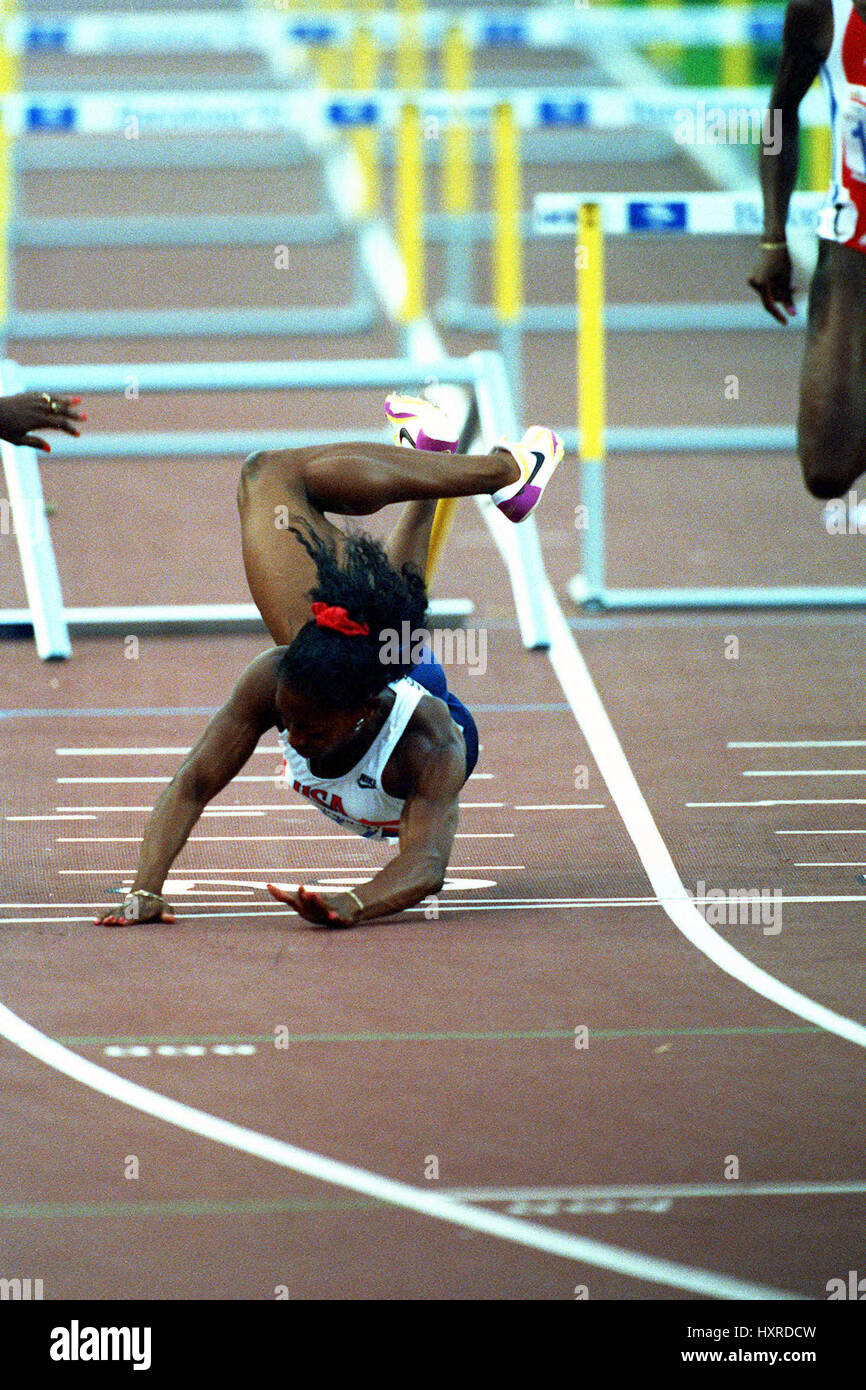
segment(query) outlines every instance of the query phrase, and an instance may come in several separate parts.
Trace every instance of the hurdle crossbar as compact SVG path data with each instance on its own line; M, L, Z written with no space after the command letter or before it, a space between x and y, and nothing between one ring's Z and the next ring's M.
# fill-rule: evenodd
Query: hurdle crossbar
M52 393L124 391L133 375L138 392L351 388L421 389L432 379L472 388L487 437L495 437L513 417L503 363L497 353L481 352L466 358L411 358L329 361L170 363L21 367L7 359L0 370L0 388L7 390L46 390ZM71 654L70 629L105 633L137 626L166 629L263 626L257 610L250 604L208 604L65 607L36 467L31 451L2 445L12 515L16 523L29 607L0 610L0 629L33 628L42 658L67 657ZM521 623L530 630L543 631L540 585L533 577L531 541L538 545L533 529L525 527L521 546L509 535L508 568ZM95 439L64 442L68 456L104 456L125 439L147 457L176 441L176 435L157 435L148 443L148 436L108 436L105 452ZM223 442L253 447L286 447L314 436L272 432L252 436L226 433ZM474 610L470 600L431 600L431 621L463 621ZM190 433L183 450L187 455L210 452L214 436ZM322 443L345 437L317 431L315 438ZM40 527L24 526L40 507ZM539 551L535 561L544 574Z
M577 228L576 264L580 331L577 344L578 436L583 523L582 532L583 569L567 586L575 603L610 609L661 609L855 607L866 606L866 586L710 586L703 588L609 588L605 578L605 455L612 442L605 427L603 397L605 358L604 327L604 234L646 233L667 234L728 234L754 231L764 205L759 195L722 192L687 194L597 194L539 195L536 200L536 222L541 230L559 234ZM814 226L816 210L824 200L822 195L802 194L793 197L789 222ZM645 448L658 448L658 441L651 442L652 431L631 431L633 440L643 438ZM720 446L725 432L717 431Z
M400 14L382 9L374 12L290 14L264 11L172 11L113 14L87 11L74 16L15 17L5 21L5 41L13 52L35 55L112 55L187 52L229 54L261 51L279 45L316 47L347 43L358 27L370 28L380 48L395 49L401 42ZM613 5L598 9L587 6L542 5L518 9L422 8L417 19L418 41L427 48L440 46L448 29L457 24L471 45L488 48L569 49L609 38L641 45L665 41L686 44L777 43L782 33L784 5L711 8L700 6L640 9Z
M6 129L15 134L120 135L132 141L146 134L191 132L264 134L270 131L304 133L317 129L340 129L371 126L393 130L398 124L406 96L397 90L305 90L277 92L254 90L144 90L127 92L51 91L6 94L1 102ZM426 88L412 93L412 102L422 118L477 127L488 124L494 109L508 103L519 129L582 129L605 130L651 126L668 129L679 144L717 143L711 129L718 120L758 119L767 109L769 92L766 87L645 87L636 89L579 87L526 88L505 86L454 92ZM800 106L800 122L805 128L827 124L827 101L819 88L811 88Z

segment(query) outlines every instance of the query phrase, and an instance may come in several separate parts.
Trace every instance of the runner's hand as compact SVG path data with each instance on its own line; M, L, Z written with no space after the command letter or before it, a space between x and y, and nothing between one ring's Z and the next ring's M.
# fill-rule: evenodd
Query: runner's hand
M759 296L765 309L779 322L785 325L788 321L779 304L790 317L796 313L792 283L792 266L787 246L782 246L772 250L761 249L748 284Z
M353 926L358 913L358 906L348 894L337 894L313 892L300 885L295 894L284 891L271 883L266 886L272 897L292 907L301 917L315 925L336 928Z
M73 408L81 403L81 397L53 396L49 393L28 392L0 398L0 438L17 446L26 446L50 452L50 444L39 435L31 434L32 430L57 429L77 437L81 432L74 423L86 421L88 417Z
M134 925L151 921L174 923L176 919L170 903L160 895L139 891L126 894L119 912L116 907L108 909L95 919L97 924L112 926Z

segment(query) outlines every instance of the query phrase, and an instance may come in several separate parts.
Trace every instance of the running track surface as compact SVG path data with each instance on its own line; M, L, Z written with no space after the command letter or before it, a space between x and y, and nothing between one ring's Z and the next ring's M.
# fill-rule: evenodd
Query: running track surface
M178 926L105 932L90 917L131 876L147 809L189 745L264 636L141 636L136 660L120 638L79 640L71 663L41 666L27 640L8 640L0 684L0 788L4 819L0 921L4 1005L103 1071L262 1135L543 1230L593 1240L593 1259L559 1255L441 1221L212 1141L106 1097L3 1041L0 1068L7 1115L0 1231L3 1272L43 1278L46 1298L271 1298L281 1285L294 1297L569 1298L641 1299L720 1294L730 1281L817 1299L858 1263L864 1202L863 1047L781 1007L722 971L681 935L656 895L607 783L546 655L523 652L496 554L473 506L464 503L442 569L442 593L471 596L488 639L486 671L452 670L452 684L479 714L482 776L469 781L451 872L437 908L338 935L307 930L267 898L265 881L359 882L386 858L277 790L272 735L202 821L172 874ZM860 616L575 618L577 644L687 893L765 893L775 916L744 912L715 930L748 961L845 1020L862 1018L862 872L866 858L863 625ZM862 568L862 537L830 537L787 456L619 460L611 471L611 569L616 582L852 582ZM52 459L42 469L67 602L245 600L233 499L238 460L89 463ZM268 249L18 256L21 307L145 304L214 303L337 302L350 288L339 248L297 250L284 285ZM779 334L613 339L609 411L613 423L789 423L801 339ZM312 198L311 166L280 174L184 177L30 176L23 185L27 212L164 208L167 188L178 210L297 206ZM380 424L374 393L89 401L92 428ZM608 275L612 297L738 297L749 246L731 243L638 254L614 247ZM13 344L20 361L391 354L396 342L386 328L357 339ZM541 336L527 343L526 397L536 418L568 422L573 391L572 343ZM539 518L545 557L558 596L576 566L575 477L565 465ZM686 163L580 167L586 186L695 185ZM531 249L530 279L567 301L569 253L556 244ZM532 171L528 189L572 185L574 166ZM5 536L2 603L19 603L14 552ZM664 1272L661 1261L704 1272L703 1287ZM627 1274L613 1248L657 1262ZM724 375L740 374L740 401L724 400ZM48 61L28 75L34 87L55 78ZM455 354L481 342L453 335Z

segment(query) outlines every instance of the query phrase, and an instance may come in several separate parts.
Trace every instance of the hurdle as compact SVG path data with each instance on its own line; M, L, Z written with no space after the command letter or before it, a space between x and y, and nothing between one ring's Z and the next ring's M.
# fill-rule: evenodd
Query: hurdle
M70 630L103 634L134 627L159 629L236 627L260 629L263 625L254 604L198 604L65 607L33 451L2 444L2 458L28 602L25 608L0 610L0 629L33 629L39 656L47 660L71 655ZM465 358L417 360L413 358L298 362L143 363L135 368L139 392L166 392L293 389L422 388L433 374L442 382L470 388L485 422L509 420L509 399L501 359L493 352L476 352ZM122 391L129 377L126 364L23 367L6 359L0 370L0 387L3 391L42 389L57 395L70 392L100 393ZM544 629L539 573L531 572L532 550L510 535L509 574L522 631L531 635ZM429 611L432 622L462 621L474 611L469 600L432 600ZM196 436L194 452L209 452L211 436ZM304 437L279 435L283 447ZM74 457L80 450L70 446L67 453ZM318 433L318 442L335 437ZM262 447L262 435L256 435L256 447Z
M673 146L688 152L690 141L709 144L732 128L736 138L753 137L760 131L768 96L763 88L664 88L629 91L617 89L572 89L557 93L539 92L533 106L529 93L515 92L515 141L510 148L499 147L497 165L512 159L518 166L514 172L498 166L494 174L494 190L506 187L509 179L519 179L518 133L523 130L545 128L603 130L652 127L668 136ZM725 330L772 331L775 325L758 304L676 304L619 304L605 307L605 328L611 332L668 332ZM522 304L514 317L504 316L502 305L467 303L467 295L449 290L435 305L436 319L450 328L486 334L510 322L516 332L572 332L576 327L573 307L553 304ZM510 219L522 235L505 252L500 244L494 253L493 280L495 285L503 254L519 261L523 254L523 238L538 234L535 217L504 209L496 198L490 215L476 213L452 234L468 239L496 238L503 219ZM802 104L801 119L804 130L817 134L826 130L826 104L820 90L813 89ZM793 328L801 332L800 321Z
M575 603L597 609L657 609L853 607L866 605L866 587L850 586L727 587L640 589L609 588L605 581L605 449L623 448L622 437L605 428L604 382L605 358L603 306L604 292L604 237L628 234L703 235L760 234L764 206L759 194L706 193L542 194L535 199L535 219L539 232L549 236L576 233L577 315L579 328L577 344L578 430L564 431L567 447L578 449L583 516L582 539L582 571L569 582L568 591ZM823 195L799 193L792 197L788 226L814 230ZM629 445L640 450L660 449L657 430L630 430ZM727 448L726 431L717 429L702 447L720 450ZM759 432L739 431L739 447L760 448ZM682 447L696 448L692 431L680 431ZM792 429L784 446L793 448L796 440Z

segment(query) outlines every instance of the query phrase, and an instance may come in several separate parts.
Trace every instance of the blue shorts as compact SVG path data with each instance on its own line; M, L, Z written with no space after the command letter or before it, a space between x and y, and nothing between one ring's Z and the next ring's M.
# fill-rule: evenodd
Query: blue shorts
M472 715L457 697L448 690L446 676L443 668L428 648L421 663L409 672L410 678L446 703L453 719L460 727L464 736L466 748L466 776L467 779L477 764L479 752L479 742L477 726Z

